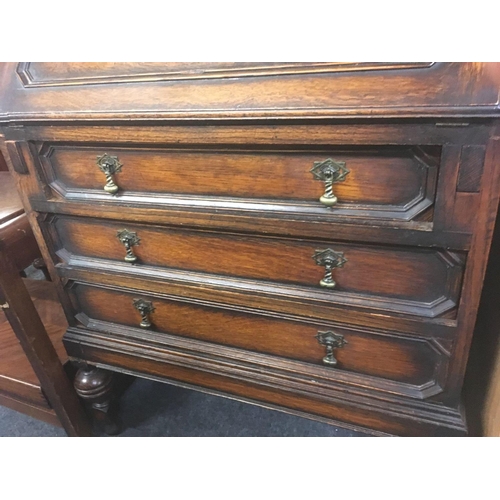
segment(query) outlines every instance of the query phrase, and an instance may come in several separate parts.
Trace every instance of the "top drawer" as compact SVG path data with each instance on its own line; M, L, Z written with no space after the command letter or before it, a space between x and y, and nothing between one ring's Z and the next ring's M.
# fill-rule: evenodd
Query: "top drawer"
M418 220L432 221L432 208L435 199L437 174L440 158L440 147L372 146L318 148L313 146L285 150L225 148L220 147L186 148L102 145L102 146L46 144L40 150L39 156L48 181L54 190L66 200L80 201L103 200L114 203L151 204L183 208L204 207L220 210L243 210L258 211L259 216L280 213L285 216L306 216L329 220L371 220L408 222Z

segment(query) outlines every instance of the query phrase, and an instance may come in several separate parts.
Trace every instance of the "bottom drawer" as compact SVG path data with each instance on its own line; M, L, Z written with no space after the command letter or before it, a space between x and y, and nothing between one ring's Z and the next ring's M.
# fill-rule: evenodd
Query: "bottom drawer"
M145 334L166 334L200 340L199 351L203 354L203 343L207 342L309 363L320 369L323 375L328 370L333 376L340 372L354 373L399 382L402 386L401 393L424 398L424 390L428 395L440 392L440 379L445 372L448 357L438 344L432 340L401 334L355 329L314 320L308 321L268 314L245 312L208 305L188 302L175 298L161 298L143 293L111 289L85 283L74 283L71 287L80 320L86 324L99 323L98 328L111 331L118 325L136 327ZM139 310L142 306L155 308L150 312ZM408 385L418 389L408 394ZM345 344L341 347L334 346L336 341ZM330 363L337 360L335 367ZM327 345L331 339L334 345ZM150 323L149 328L142 328Z

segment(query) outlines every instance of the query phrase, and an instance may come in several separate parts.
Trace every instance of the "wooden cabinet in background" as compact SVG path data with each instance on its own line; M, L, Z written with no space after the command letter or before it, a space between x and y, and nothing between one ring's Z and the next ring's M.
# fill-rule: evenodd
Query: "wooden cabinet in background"
M14 180L8 172L0 172L0 404L58 426L62 426L70 436L91 436L90 423L63 367L68 359L61 338L68 326L53 283L40 280L22 279L20 273L31 264L40 265L41 261L40 251L17 193Z
M21 188L26 209L60 295L70 325L64 339L69 356L107 370L154 378L380 434L415 435L464 435L467 431L461 393L500 193L499 88L498 65L482 63L10 63L3 66L0 118L3 149ZM107 378L99 397L102 405L108 391Z

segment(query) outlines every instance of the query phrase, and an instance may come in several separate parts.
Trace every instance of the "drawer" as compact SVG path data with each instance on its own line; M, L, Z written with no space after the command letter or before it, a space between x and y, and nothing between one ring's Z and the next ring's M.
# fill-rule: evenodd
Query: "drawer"
M405 386L414 386L414 396L422 388L438 385L449 358L439 343L432 340L400 334L350 328L311 321L302 321L288 317L255 314L202 304L196 304L176 299L155 296L130 290L114 289L88 283L73 282L70 287L79 319L87 328L121 334L125 336L154 337L162 334L203 341L197 344L200 359L213 354L223 356L226 350L205 346L205 342L304 362L320 369L321 374L335 378L340 371L393 381ZM245 359L245 353L240 351L234 358ZM270 369L276 361L268 360Z
M323 147L306 146L287 150L263 149L262 145L249 150L214 145L200 149L177 149L173 147L118 146L107 144L98 146L58 143L43 143L39 155L48 182L56 193L65 199L74 201L145 204L183 208L204 207L217 210L250 210L260 217L266 213L280 213L285 216L319 217L328 220L371 220L408 222L413 221L431 221L436 192L436 182L441 153L441 147L375 146Z
M129 273L169 280L172 276L204 286L217 288L240 287L254 292L321 301L331 305L340 304L383 311L433 317L446 313L448 317L453 316L459 299L465 259L465 254L445 250L356 244L341 242L282 239L124 223L112 221L63 216L54 216L47 223L55 249L65 265L104 269L108 272Z

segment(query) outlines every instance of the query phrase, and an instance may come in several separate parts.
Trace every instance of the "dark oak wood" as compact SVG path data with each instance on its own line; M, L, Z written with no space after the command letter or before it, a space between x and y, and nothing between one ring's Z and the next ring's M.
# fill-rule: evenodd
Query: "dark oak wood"
M11 408L51 423L63 426L69 435L90 435L90 426L63 367L67 359L61 340L67 324L51 283L27 280L25 285L19 273L41 255L16 190L14 181L8 172L0 172L0 304L2 311L0 315L0 402ZM45 266L40 258L40 268Z
M234 310L292 316L298 320L305 318L314 318L329 324L346 324L363 327L386 329L397 332L402 331L429 338L435 338L452 340L456 332L457 320L443 317L437 318L428 318L406 315L386 315L355 307L346 307L342 305L331 305L329 300L322 302L316 297L303 296L297 299L275 293L277 288L267 288L264 293L253 293L253 289L246 287L242 289L234 288L218 289L216 294L214 287L208 282L201 287L198 280L188 279L185 274L174 274L157 279L153 273L142 276L138 273L129 273L130 267L125 265L121 273L107 271L106 267L99 269L95 264L91 269L64 266L56 268L64 284L65 297L69 299L69 291L75 282L104 284L111 289L127 289L139 293L147 290L150 295L169 298L174 297L185 297L197 303L210 305L217 308L226 307ZM74 316L79 312L72 303L68 308L70 324L75 324Z
M245 77L232 78L241 71L241 63L230 63L214 78L208 78L199 70L193 79L193 71L184 72L184 78L177 81L169 81L170 70L164 69L165 78L149 78L147 68L157 75L159 63L133 63L121 67L79 63L60 63L49 67L39 63L20 66L16 63L6 63L3 67L0 118L7 121L62 120L172 119L201 118L205 119L296 118L380 116L386 117L423 116L444 117L493 116L498 110L498 74L494 63L437 63L412 66L359 66L355 63L342 67L330 67L326 73L309 72L311 63L297 64L282 77L272 65L269 71L250 71L245 67ZM35 80L45 84L40 87L32 86ZM27 76L33 71L36 79ZM215 70L220 63L212 63Z
M114 413L113 402L114 396L113 392L114 388L114 378L113 373L99 368L86 366L79 369L74 380L74 386L77 393L88 405L92 414L94 423L98 425L106 434L114 435L119 433L119 427Z
M364 71L387 70L414 68L430 68L434 63L328 63L271 62L261 63L247 62L233 63L229 62L153 63L130 63L126 62L114 63L59 63L40 62L36 63L20 63L17 70L25 86L80 85L99 83L108 83L112 81L130 82L139 81L157 81L183 79L217 78L262 75L281 75L303 73L323 73L353 71Z
M24 206L70 324L64 341L71 358L114 371L162 379L382 433L405 435L466 434L461 392L500 194L498 107L499 65L485 63L14 63L3 66L0 112L2 149L22 191ZM340 202L331 209L318 201L326 186L309 172L314 163L328 158L345 162L350 174L331 188ZM316 265L311 255L326 247L345 254L346 264L332 272L338 288L327 291L317 286L326 269ZM313 336L328 329L343 335L349 343L333 351L339 362L336 368L322 366L325 349ZM119 188L114 196L102 189L106 180L95 161L105 153L118 157L123 168L112 179ZM123 228L136 233L142 241L132 249L138 260L133 264L124 261L126 249L116 236ZM131 301L140 298L154 303L150 331L138 327L141 317Z
M107 260L100 265L112 268L115 263L123 263L126 251L116 234L125 229L135 233L141 242L132 249L138 261L128 264L130 272L150 272L159 277L168 270L193 271L207 275L193 275L192 280L207 284L209 276L228 277L223 286L243 287L252 285L236 278L258 281L252 286L257 291L265 288L266 284L277 284L280 293L299 298L312 293L319 299L332 304L342 304L431 317L435 317L453 309L457 304L463 271L464 255L443 250L417 249L360 245L348 245L334 241L301 241L270 238L254 238L245 235L225 234L203 231L189 231L170 228L113 223L94 220L59 217L48 222L48 227L56 231L54 243L60 257L70 265L89 267L98 266L97 259ZM347 261L343 267L334 270L333 274L337 285L332 291L324 288L319 284L325 273L325 267L317 264L313 257L315 253L329 248L342 253Z
M101 195L105 178L102 172L95 167L96 159L106 153L117 157L124 167L114 176L120 192L111 199L118 202L124 196L155 197L158 203L168 203L175 199L185 200L186 205L195 197L207 197L207 202L215 203L222 207L236 204L258 204L265 210L311 214L327 219L331 219L332 211L320 204L319 198L325 190L324 183L315 179L310 171L315 163L331 158L338 162L344 162L349 172L345 180L335 184L334 190L339 200L333 215L388 220L411 220L433 205L439 150L386 146L375 149L365 148L350 149L335 147L323 150L304 151L289 149L283 151L267 150L260 151L239 149L228 152L227 148L220 150L209 148L166 149L141 147L129 148L103 144L99 147L64 143L44 143L39 155L53 189L67 199L82 200Z
M5 252L0 252L0 302L3 306L5 314L39 380L47 398L66 431L71 436L91 436L89 424L75 393L52 344L24 285L12 261Z
M12 398L2 393L0 395L0 405L4 406L13 410L27 415L38 420L48 423L57 427L61 427L61 422L53 410L44 408L39 405L33 405L24 401L21 401L17 396Z
M97 319L100 329L112 331L114 323L138 328L142 317L132 304L134 299L144 299L150 301L156 309L149 315L152 323L151 334L162 333L187 337L303 361L322 367L322 359L327 352L315 337L319 331L328 330L323 323L315 324L314 320L299 322L227 310L219 310L212 307L191 304L185 301L163 300L144 293L125 293L84 285L76 285L72 290L84 316L79 316L91 329ZM329 328L344 336L348 344L335 352L342 370L395 380L420 386L434 379L437 364L446 361L446 354L439 352L439 344L410 336L383 334L336 327ZM200 343L200 353L204 349ZM110 323L105 325L100 322Z
M32 415L38 408L43 415L50 413L57 422L57 417L43 393L40 382L22 348L10 324L2 312L0 319L0 394L27 406L30 410L28 414ZM46 330L49 337L55 348L61 363L66 363L68 358L62 343L62 337L67 328L67 324L62 309L59 304L52 284L44 281L32 280L25 280L26 287Z
M462 157L461 158L457 188L457 191L462 192L479 192L481 178L483 170L485 151L484 146L469 146L462 148Z
M466 412L471 434L475 436L500 437L500 308L498 308L500 287L500 218L497 217L490 255L483 288L475 331L471 347L464 383L464 396Z
M7 172L0 172L0 194L1 198L0 213L0 225L1 225L10 220L15 218L24 213L23 206L16 190L14 178Z
M256 402L261 402L295 410L304 410L311 416L327 417L337 423L345 421L358 427L379 430L391 434L416 436L427 435L463 435L466 431L461 413L455 409L445 407L441 404L424 403L408 405L403 398L382 399L370 397L368 391L355 391L350 387L346 394L346 383L339 383L335 391L326 391L311 380L309 373L296 375L296 366L287 372L292 374L287 378L280 373L273 377L273 371L265 371L258 365L252 369L248 367L238 373L224 370L224 365L200 366L199 351L190 364L185 361L186 355L175 356L170 350L160 352L157 345L142 350L137 343L133 349L126 348L131 344L119 340L112 342L107 334L104 339L89 330L74 330L70 328L67 334L65 343L70 354L85 358L115 371L138 375L142 374L169 381L179 381L197 387L218 389L225 393ZM252 373L263 374L253 378Z
M62 184L54 178L51 166L45 165L46 179L41 179L42 199L40 191L32 203L39 212L76 213L87 213L85 204L71 201L85 201L108 207L101 216L132 218L178 224L272 234L287 234L305 237L328 237L347 240L406 242L425 245L444 245L459 248L466 246L473 228L473 221L466 214L473 212L480 198L469 192L467 198L451 196L447 206L440 202L438 214L429 204L433 200L422 191L423 199L406 207L383 205L376 211L353 205L347 210L341 207L342 203L334 210L321 206L316 196L312 202L286 202L260 199L175 195L119 191L115 197L98 190L65 191ZM283 125L246 127L236 126L203 127L195 126L124 128L85 127L69 130L53 127L6 130L10 139L5 145L12 147L20 161L27 165L34 162L33 168L40 173L44 156L39 157L39 149L51 150L37 141L27 143L15 140L39 136L56 142L61 148L67 141L94 144L97 140L107 149L118 143L132 143L139 147L141 137L142 147L155 143L159 147L171 144L174 148L184 143L193 149L193 141L227 147L251 141L271 148L278 144L294 144L311 149L312 145L326 144L334 148L336 144L351 144L361 150L369 145L377 144L387 149L387 144L407 145L410 140L419 145L420 157L424 150L429 153L423 157L427 165L436 163L440 144L443 160L450 158L451 142L479 142L487 139L484 126L477 124L460 127L439 127L435 124L403 125L397 128L382 123L374 127L358 124L341 125L287 126ZM315 184L319 190L322 183L311 179L307 185ZM427 176L428 187L432 193L432 176ZM348 177L345 182L335 184L335 188L350 184ZM415 217L415 208L418 215L415 220L404 221L405 217ZM92 169L105 178L94 163ZM370 225L367 221L377 219L377 226ZM449 224L443 224L445 210ZM255 215L259 215L259 225L255 224ZM294 193L300 199L301 189ZM447 199L437 193L438 200ZM141 212L141 206L147 206L147 210ZM429 208L419 213L424 206ZM118 177L125 173L123 168Z

